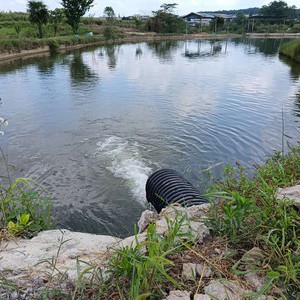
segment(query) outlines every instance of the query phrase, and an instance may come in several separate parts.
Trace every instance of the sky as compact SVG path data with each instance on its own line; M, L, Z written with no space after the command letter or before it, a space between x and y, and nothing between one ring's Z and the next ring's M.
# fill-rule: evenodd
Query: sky
M260 7L264 5L269 4L272 0L176 0L168 1L164 0L160 1L161 0L95 0L94 6L86 15L92 15L96 17L103 15L103 11L106 6L111 6L114 10L117 16L119 15L122 17L137 14L142 14L151 15L152 11L159 9L160 5L164 3L171 3L176 2L178 5L176 13L180 15L184 15L191 12L219 10L236 9L254 7ZM0 0L0 11L26 11L27 0ZM47 5L50 10L61 6L60 4L61 0L44 0L43 2ZM286 0L289 6L294 5L299 8L299 0Z

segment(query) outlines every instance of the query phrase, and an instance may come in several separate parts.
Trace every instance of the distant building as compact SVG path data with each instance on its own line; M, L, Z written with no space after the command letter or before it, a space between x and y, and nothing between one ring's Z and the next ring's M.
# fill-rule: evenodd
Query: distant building
M231 20L235 19L236 16L231 14L223 14L215 13L213 14L216 18L220 18L226 20Z
M151 16L147 15L136 14L132 17L140 20L146 20L150 18L150 17Z
M197 12L197 13L192 12L180 18L184 19L190 26L194 26L198 24L204 25L209 25L212 20L217 19L231 20L235 18L235 15L224 14L210 13Z
M208 25L211 21L211 20L215 19L215 16L211 14L207 13L202 13L200 12L196 13L192 12L182 17L181 18L185 20L189 25L194 26L197 24Z

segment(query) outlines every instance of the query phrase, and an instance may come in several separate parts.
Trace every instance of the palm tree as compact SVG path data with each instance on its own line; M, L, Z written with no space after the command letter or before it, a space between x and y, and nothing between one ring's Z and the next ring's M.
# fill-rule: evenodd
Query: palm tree
M49 13L46 5L41 1L35 1L31 0L29 1L28 2L28 8L29 18L30 22L37 25L38 27L39 38L43 38L43 33L42 26L48 22L49 17Z

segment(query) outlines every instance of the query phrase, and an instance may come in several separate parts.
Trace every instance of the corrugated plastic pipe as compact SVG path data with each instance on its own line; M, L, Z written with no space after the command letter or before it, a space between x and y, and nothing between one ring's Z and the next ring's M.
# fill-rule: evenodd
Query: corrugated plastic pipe
M146 183L146 195L147 201L151 203L159 214L162 209L172 203L178 203L185 207L207 203L205 199L195 187L184 178L181 174L174 170L170 169L161 169L151 174Z

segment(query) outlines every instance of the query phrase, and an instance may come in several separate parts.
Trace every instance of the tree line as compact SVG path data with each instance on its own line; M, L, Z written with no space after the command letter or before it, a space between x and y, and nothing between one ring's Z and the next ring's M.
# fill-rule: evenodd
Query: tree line
M95 0L61 0L62 8L57 8L52 11L48 10L47 6L41 1L33 0L29 0L27 4L30 22L37 25L39 38L43 38L43 27L49 20L53 25L54 31L54 35L56 35L59 25L65 17L67 23L71 26L73 33L77 35L79 28L80 20L93 5ZM185 21L176 14L175 11L178 5L177 3L165 3L160 6L160 10L152 11L152 16L145 23L135 18L136 27L148 31L153 31L159 33L181 33L187 31ZM248 12L252 14L259 12L259 15L279 19L298 19L300 14L299 11L295 6L290 6L285 2L280 0L278 1L273 1L268 4L260 8L251 8L243 10L223 11L219 11L220 13L231 12L236 12L236 18L234 22L237 26L245 22L245 13ZM112 7L108 6L104 10L108 23L113 24L115 17L115 13Z
M38 29L39 37L42 38L43 36L43 25L47 24L50 19L54 25L54 31L56 36L57 29L59 24L65 16L68 24L71 26L74 33L78 32L79 25L81 17L92 7L94 0L62 0L61 4L64 8L57 8L52 11L48 10L47 6L41 1L29 0L27 4L28 8L29 18L30 22L37 25Z

